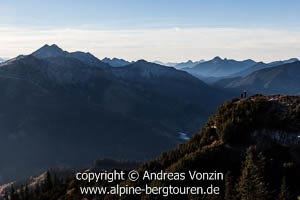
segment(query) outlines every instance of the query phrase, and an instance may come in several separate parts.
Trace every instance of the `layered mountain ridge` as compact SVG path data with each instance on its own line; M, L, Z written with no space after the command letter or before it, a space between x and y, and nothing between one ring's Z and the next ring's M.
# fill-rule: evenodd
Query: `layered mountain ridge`
M191 68L189 68L183 69L193 74L201 76L221 77L228 76L248 68L254 65L255 63L256 62L250 59L242 61L238 61L231 59L223 59L217 56L217 57L213 58L212 60L197 64Z
M132 63L134 62L130 62L123 59L115 58L111 58L113 59L105 57L106 58L102 59L102 62L106 63L113 67L123 67Z
M0 88L2 92L0 103L0 131L1 137L0 150L8 153L1 157L1 163L7 163L0 167L0 181L5 182L37 173L50 167L63 166L81 166L99 158L112 157L116 159L130 159L145 160L155 157L163 151L173 148L182 141L179 137L179 131L190 135L200 127L217 106L232 95L207 85L189 74L175 69L142 61L139 61L122 68L112 68L88 53L76 52L71 54L55 45L46 45L30 55L18 57L0 65Z
M212 84L221 80L222 81L228 79L238 78L247 76L254 72L258 71L263 69L270 68L296 62L299 59L293 58L287 60L270 62L271 63L257 62L249 59L242 61L238 61L231 59L223 59L217 56L211 60L204 62L198 64L192 67L188 68L183 68L182 70L186 71L194 76L207 83Z
M300 62L298 61L272 67L268 67L254 72L244 77L239 77L230 79L226 79L216 82L216 86L217 85L224 88L229 88L241 91L242 90L247 90L252 93L273 94L300 94Z

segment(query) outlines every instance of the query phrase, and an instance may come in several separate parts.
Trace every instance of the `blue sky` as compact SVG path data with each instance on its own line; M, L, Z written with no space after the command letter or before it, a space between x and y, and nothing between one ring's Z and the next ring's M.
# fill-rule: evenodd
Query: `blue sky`
M172 0L111 0L107 1L101 0L46 0L42 1L34 0L0 0L0 35L6 47L0 47L0 57L10 57L22 52L29 53L43 43L57 43L68 50L81 49L92 52L99 57L121 57L133 60L141 57L150 60L176 61L190 59L207 59L216 55L241 59L249 57L261 60L284 59L288 57L295 57L300 49L298 36L300 24L300 1L258 0L206 0ZM232 43L240 43L239 46L229 47ZM176 52L170 47L177 48ZM254 42L250 44L244 40ZM130 40L135 40L130 45ZM97 45L91 44L98 41ZM281 48L277 52L275 48ZM163 32L162 37L158 36ZM214 40L219 41L219 45ZM157 51L160 55L155 55ZM53 34L57 36L56 40Z
M93 28L113 28L117 29L122 28L151 28L177 26L188 27L262 27L280 27L293 28L300 24L299 20L300 18L300 1L294 0L279 1L279 0L181 0L111 0L43 0L0 0L1 12L0 24L20 25L25 26L43 27L47 26L52 27L67 27L90 26Z

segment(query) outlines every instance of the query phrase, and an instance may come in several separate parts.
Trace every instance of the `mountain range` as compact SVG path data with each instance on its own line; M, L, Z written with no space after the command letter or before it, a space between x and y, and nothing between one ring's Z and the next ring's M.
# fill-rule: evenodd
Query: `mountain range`
M283 64L292 63L299 60L296 58L292 58L287 60L281 61L275 61L270 63L258 62L249 59L242 61L238 61L231 59L223 59L217 56L211 60L204 62L198 64L192 67L188 68L183 68L182 70L186 71L198 78L206 82L211 83L223 79L228 78L239 77L243 77L261 69L278 66Z
M263 69L273 67L279 66L285 64L292 63L298 61L300 61L296 58L291 58L291 59L280 61L276 61L268 63L260 62L255 63L254 65L246 69L234 74L230 75L232 77L244 77L252 73L253 72Z
M283 94L300 95L300 61L295 62L289 63L273 67L269 67L256 71L252 72L251 74L244 77L240 77L225 79L219 81L215 83L218 87L229 88L241 91L243 90L247 90L251 93L272 94Z
M201 60L193 62L192 60L188 60L187 62L177 63L174 67L177 69L191 68L201 63L205 62L205 60Z
M242 61L238 61L231 59L223 59L217 56L211 60L201 63L200 63L196 65L191 68L185 68L184 70L196 76L215 77L221 77L228 76L248 68L254 65L256 62L250 59Z
M177 62L179 63L173 62L169 62L165 63L160 61L154 61L154 63L166 66L173 67L177 69L191 68L200 63L205 62L204 60L195 61L189 60L185 62Z
M0 65L0 87L1 91L0 106L0 151L5 152L0 159L0 182L6 182L37 173L50 167L63 166L82 166L98 158L110 157L116 159L129 160L127 159L145 160L155 157L162 152L173 148L182 141L179 136L180 131L190 135L203 124L207 118L219 104L232 97L232 94L208 85L186 72L141 60L123 67L111 67L91 54L82 52L68 52L63 50L56 45L46 45L29 55L18 57Z
M113 67L123 67L132 63L134 62L125 61L127 60L116 58L112 58L112 59L105 57L107 58L102 59L102 62L106 63Z
M0 64L0 87L1 91L0 106L0 150L7 153L1 156L0 162L5 164L0 166L0 183L6 182L35 174L51 167L62 166L80 167L97 159L106 157L125 160L137 160L144 161L155 157L164 151L170 150L185 141L179 135L184 134L188 138L192 136L195 131L202 127L207 119L221 103L234 97L239 97L238 93L246 89L249 94L263 93L268 94L300 94L300 62L294 59L269 63L256 62L251 60L238 61L216 57L209 61L199 63L191 67L186 67L179 71L176 67L165 66L141 60L134 62L129 62L119 59L105 59L101 60L89 53L81 52L68 52L55 45L45 45L29 55L22 55ZM209 85L202 81L202 77L216 80L213 85ZM193 64L191 60L185 64ZM122 63L118 65L109 62Z

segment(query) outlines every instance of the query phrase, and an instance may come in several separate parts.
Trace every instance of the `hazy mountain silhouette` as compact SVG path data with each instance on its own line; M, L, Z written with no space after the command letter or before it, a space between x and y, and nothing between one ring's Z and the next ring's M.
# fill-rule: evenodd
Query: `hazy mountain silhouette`
M157 64L170 67L174 67L176 65L180 63L174 62L164 62L156 60L156 61L151 62Z
M230 59L223 59L219 57L216 57L212 59L212 60L201 63L198 64L191 68L186 68L182 69L192 74L197 77L197 76L202 77L221 77L228 76L246 69L256 64L256 62L250 59L242 61L238 61Z
M191 68L197 65L197 64L205 62L204 60L197 61L193 62L192 60L189 60L186 62L179 63L174 66L176 69Z
M121 67L131 64L129 63L133 63L128 61L127 61L123 59L113 58L112 59L105 57L107 58L102 59L102 62L106 63L113 67Z
M300 61L295 62L281 65L275 67L271 67L256 71L247 76L240 78L225 79L220 81L215 84L221 87L230 88L240 90L247 89L252 93L275 94L300 94Z
M230 76L225 78L234 77L243 77L248 75L251 74L251 73L265 68L271 67L273 67L263 62L259 62L250 67L239 72L229 75Z
M198 64L206 61L202 60L196 61L195 62L191 60L189 60L185 62L177 62L179 63L173 62L167 62L167 63L159 61L155 61L152 63L154 63L166 66L173 67L177 69L189 68L193 67Z
M232 77L236 77L240 76L243 77L248 75L252 73L253 72L263 69L277 66L285 64L292 63L298 61L298 59L296 58L292 58L287 60L281 61L276 61L269 63L259 62L252 66L244 70L234 74L230 75Z
M297 58L291 58L287 60L277 61L271 62L267 64L272 67L273 67L285 64L292 63L300 60Z

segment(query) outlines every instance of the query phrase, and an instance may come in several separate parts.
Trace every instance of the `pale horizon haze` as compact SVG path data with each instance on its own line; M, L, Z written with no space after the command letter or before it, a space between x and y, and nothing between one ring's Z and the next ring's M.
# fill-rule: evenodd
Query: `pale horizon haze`
M261 1L257 0L249 1L198 1L194 0L180 1L153 0L155 1L119 0L106 1L98 0L85 1L81 0L73 1L68 0L54 1L46 0L42 2L35 0L24 1L10 0L0 0L0 58L12 58L22 54L29 54L45 44L55 44L68 51L81 51L90 52L101 59L105 57L115 57L133 61L140 59L145 59L149 61L178 62L203 59L208 60L216 56L239 60L250 59L267 62L277 60L282 60L300 56L300 16L299 12L300 2L291 0L284 1Z

